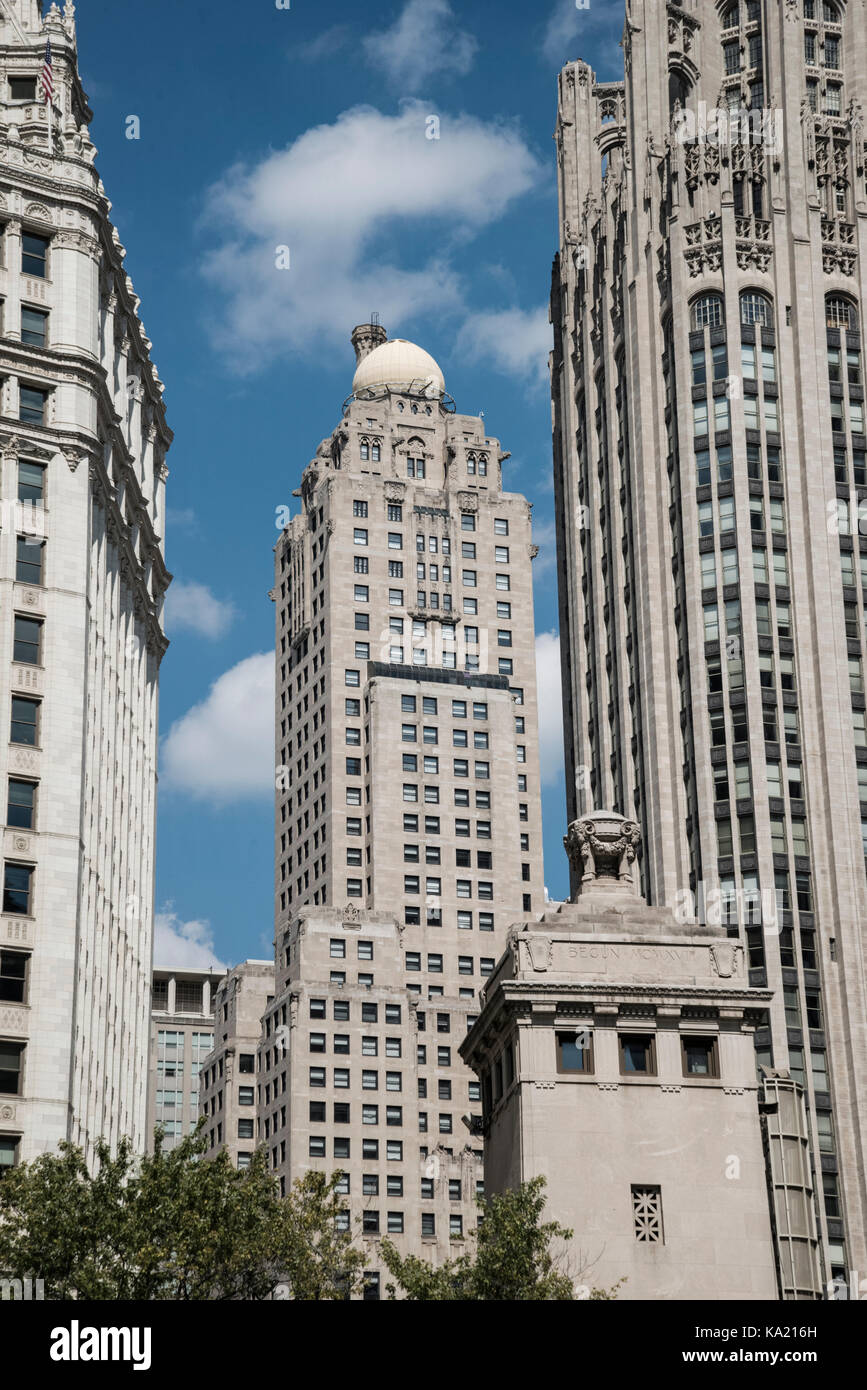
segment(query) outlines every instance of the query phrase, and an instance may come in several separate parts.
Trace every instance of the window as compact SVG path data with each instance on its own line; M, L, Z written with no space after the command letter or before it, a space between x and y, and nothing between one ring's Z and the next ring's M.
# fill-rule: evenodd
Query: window
M32 910L32 891L34 870L32 866L6 862L4 869L3 913L30 915Z
M36 783L10 777L8 785L7 824L12 827L27 829L34 829L35 811Z
M561 1073L593 1073L592 1040L590 1033L579 1027L576 1032L557 1032L556 1037L557 1059L557 1071Z
M252 1086L239 1086L238 1091L238 1104L244 1106L252 1106L255 1102L255 1088Z
M21 341L25 344L44 347L47 343L48 313L22 306L21 313Z
M683 1075L690 1076L719 1077L717 1045L715 1038L682 1036L682 1049Z
M22 238L22 273L37 278L47 278L47 258L49 242L47 238L23 231Z
M693 302L691 316L693 329L698 330L706 326L715 327L723 325L724 321L724 306L722 296L715 294L709 294L700 297Z
M0 1094L17 1095L21 1094L21 1086L25 1044L8 1041L0 1039Z
M26 999L27 967L28 958L26 954L14 951L0 950L0 1002L24 1003Z
M656 1075L654 1039L652 1035L620 1034L619 1041L621 1074L637 1074Z
M744 292L740 298L741 320L742 324L759 324L765 326L771 326L773 322L772 308L770 301L765 295L755 292Z
M835 296L829 296L826 300L826 323L829 328L841 328L853 332L857 331L858 325L857 312L853 303L846 298Z
M356 498L353 502L353 516L359 518L366 518L368 515L368 502L364 500L358 500Z
M47 391L22 385L19 390L19 418L21 422L38 425L46 424L46 409L48 397Z
M662 1222L661 1189L656 1186L631 1186L634 1232L637 1241L647 1243L664 1243Z
M33 502L41 505L44 499L44 482L45 470L43 465L20 459L18 466L18 497L19 501Z

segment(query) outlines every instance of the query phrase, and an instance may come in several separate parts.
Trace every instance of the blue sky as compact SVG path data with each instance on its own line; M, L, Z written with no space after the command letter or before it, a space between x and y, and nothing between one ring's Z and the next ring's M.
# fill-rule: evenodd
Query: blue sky
M81 73L95 113L91 133L161 378L175 442L169 457L167 560L175 579L168 601L169 647L161 677L161 775L157 865L158 959L175 965L270 956L273 918L273 764L269 654L273 647L272 562L276 510L287 503L317 445L337 424L354 368L350 329L377 309L390 335L415 339L437 358L460 411L485 414L487 427L511 453L505 485L531 498L537 535L536 612L543 746L546 879L552 898L567 892L552 506L547 301L557 210L553 143L557 71L568 59L586 58L604 80L621 76L622 3L598 0L581 10L571 1L408 0L378 6L293 0L285 10L272 0L149 0L147 6L80 0L77 17ZM276 247L289 247L289 269L276 269ZM132 114L139 118L140 139L127 139ZM433 115L439 120L439 140L425 138Z

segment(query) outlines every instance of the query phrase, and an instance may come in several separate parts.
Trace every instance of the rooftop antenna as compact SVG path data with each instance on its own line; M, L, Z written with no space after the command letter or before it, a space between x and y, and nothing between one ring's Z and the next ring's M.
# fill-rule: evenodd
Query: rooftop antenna
M369 323L374 326L380 326L380 316L378 311L371 311Z

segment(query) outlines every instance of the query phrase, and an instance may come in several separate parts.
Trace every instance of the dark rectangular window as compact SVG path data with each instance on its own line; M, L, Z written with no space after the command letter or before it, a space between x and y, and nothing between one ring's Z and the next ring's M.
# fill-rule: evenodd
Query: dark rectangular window
M21 1084L25 1044L6 1041L0 1041L0 1094L17 1095L21 1094Z
M44 496L44 480L45 470L42 465L25 460L20 460L18 466L18 500L42 503Z
M42 624L41 620L16 616L14 622L13 661L29 664L40 664Z
M9 93L11 101L36 101L36 94L37 80L35 76L9 76Z
M578 1026L575 1031L563 1032L558 1031L556 1036L557 1050L557 1071L563 1073L593 1073L592 1035Z
M36 746L38 737L39 701L12 696L12 704L10 741L14 743Z
M685 1036L681 1038L682 1049L683 1071L684 1076L695 1076L718 1077L719 1073L717 1043L713 1037L691 1037Z
M2 950L0 954L0 1001L7 1002L24 1003L26 998L27 964L27 957L24 953Z
M22 305L21 316L21 340L24 344L44 347L47 342L47 334L48 314Z
M41 425L45 423L46 408L48 395L47 391L36 388L21 386L19 390L19 418L21 422L32 424Z
M33 537L18 536L17 541L16 574L17 581L31 585L42 585L43 577L44 542Z
M620 1074L637 1074L656 1075L654 1038L650 1035L623 1034L619 1036L620 1059Z
M22 273L39 278L46 278L47 270L47 256L49 243L47 238L29 233L25 231L22 235Z
M32 883L34 869L30 866L6 862L4 870L3 912L8 913L28 915L31 911Z
M8 785L7 825L25 829L34 829L35 809L36 783L10 777Z

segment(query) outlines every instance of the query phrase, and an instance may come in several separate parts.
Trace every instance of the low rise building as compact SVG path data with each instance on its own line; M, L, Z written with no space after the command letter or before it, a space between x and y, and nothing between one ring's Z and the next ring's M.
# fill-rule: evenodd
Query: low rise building
M785 1278L792 1297L814 1297L816 1234L802 1098L787 1075L775 1077L768 1102L757 1074L752 1032L772 994L748 985L743 946L722 927L681 925L669 909L649 907L637 891L637 826L617 814L597 811L571 825L566 844L579 890L574 900L512 929L508 948L482 992L482 1014L459 1050L481 1079L485 1136L485 1185L491 1194L541 1174L546 1178L549 1215L574 1231L566 1264L578 1283L609 1288L622 1280L620 1299L777 1299L780 1290L764 1148L769 1150L776 1211L786 1208Z

